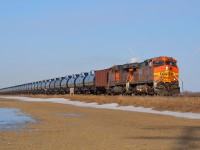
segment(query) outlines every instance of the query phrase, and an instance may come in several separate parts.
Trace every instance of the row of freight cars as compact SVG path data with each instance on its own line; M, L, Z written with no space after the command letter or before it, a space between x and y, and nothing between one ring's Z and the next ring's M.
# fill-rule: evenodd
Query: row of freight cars
M145 60L139 63L133 63L121 65L116 65L111 67L107 69L92 71L90 73L86 73L76 74L69 76L47 80L40 81L11 87L0 89L0 94L63 94L67 93L82 94L130 94L167 95L178 94L180 93L179 80L179 70L177 65L177 61L171 57L163 56L161 57L157 57Z
M106 69L104 70L96 71L92 71L88 73L85 73L70 75L63 77L46 80L29 83L21 85L15 86L9 88L5 88L3 91L7 94L66 94L70 93L70 89L74 94L88 94L101 93L105 93L106 91L107 81L108 83L107 75L109 71L110 70ZM0 92L1 93L2 89Z

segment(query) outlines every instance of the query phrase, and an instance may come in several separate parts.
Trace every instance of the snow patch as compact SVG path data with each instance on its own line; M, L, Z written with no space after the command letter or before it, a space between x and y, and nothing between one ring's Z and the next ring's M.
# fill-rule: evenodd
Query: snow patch
M140 112L145 113L158 114L171 116L176 117L192 119L200 119L200 114L198 113L186 113L180 112L166 111L162 111L154 110L151 108L147 108L131 106L120 106L116 103L104 104L100 105L96 103L89 103L77 101L72 101L68 99L60 98L34 98L22 97L8 96L10 97L1 96L1 98L17 99L17 100L33 102L50 102L55 103L66 104L81 107L86 107L104 109L120 110L129 111Z

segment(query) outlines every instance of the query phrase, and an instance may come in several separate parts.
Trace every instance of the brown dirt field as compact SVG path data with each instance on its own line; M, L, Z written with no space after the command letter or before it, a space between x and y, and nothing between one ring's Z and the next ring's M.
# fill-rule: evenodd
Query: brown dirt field
M0 131L0 149L5 150L11 149L20 150L39 150L37 149L46 150L89 150L127 150L140 149L147 150L145 149L160 150L164 149L168 150L171 149L175 150L190 149L200 149L200 120L185 119L161 115L157 115L124 111L111 110L87 108L78 107L61 104L37 102L26 102L0 98L0 108L4 107L17 108L39 120L39 122L35 124L27 124L31 128L18 131ZM58 114L80 114L83 116L62 116Z

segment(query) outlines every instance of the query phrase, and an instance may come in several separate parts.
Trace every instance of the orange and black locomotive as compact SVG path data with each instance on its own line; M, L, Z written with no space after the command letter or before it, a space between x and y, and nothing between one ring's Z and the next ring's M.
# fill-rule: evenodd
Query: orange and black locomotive
M169 95L178 94L180 93L179 82L179 70L177 65L177 61L173 58L164 56L165 57L157 57L150 59L145 60L144 62L127 64L114 66L110 68L108 75L108 93L113 94L113 93L130 94L134 94L139 95L143 94L152 95Z

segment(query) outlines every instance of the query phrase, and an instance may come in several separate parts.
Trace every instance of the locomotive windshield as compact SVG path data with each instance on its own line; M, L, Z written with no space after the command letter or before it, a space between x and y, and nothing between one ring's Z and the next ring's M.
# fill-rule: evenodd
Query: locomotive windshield
M175 66L176 66L176 62L174 61L166 61L166 65Z
M164 65L164 61L162 60L155 60L153 63L153 64L155 67L159 66L163 66Z

